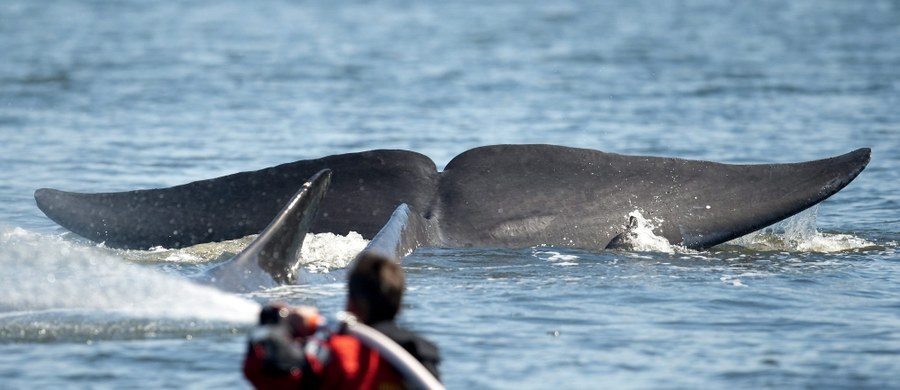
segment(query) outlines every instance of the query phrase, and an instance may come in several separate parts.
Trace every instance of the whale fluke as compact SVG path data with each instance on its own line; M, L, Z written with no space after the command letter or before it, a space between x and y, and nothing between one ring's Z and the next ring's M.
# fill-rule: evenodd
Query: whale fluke
M674 244L703 249L742 236L793 215L824 200L849 184L869 163L870 149L861 149L836 157L799 163L739 165L673 158L620 155L593 150L547 145L495 145L471 149L454 158L441 173L425 155L402 150L378 150L299 161L257 171L245 172L168 188L112 193L83 194L42 188L34 193L38 206L48 217L79 235L111 246L128 248L177 247L240 237L261 231L298 187L298 183L321 169L331 168L335 178L310 231L344 234L353 230L371 240L393 216L412 227L421 225L428 234L413 234L421 245L456 247L463 246L518 247L544 244L602 250L627 227L629 213L637 211L654 222L654 232ZM406 203L406 217L396 215L396 208Z
M472 149L454 158L441 174L438 204L432 213L437 215L446 246L504 246L521 247L540 244L602 250L627 225L630 212L638 211L656 226L654 233L667 239L671 244L696 249L706 248L744 235L789 217L829 197L850 183L870 161L870 149L860 149L841 156L809 162L784 164L735 165L673 158L630 156L549 145L500 145Z
M418 210L426 209L436 187L437 173L434 163L423 155L414 152L395 150L378 150L367 152L344 154L284 164L256 171L238 173L167 188L110 193L76 193L40 188L34 193L38 207L53 221L79 235L114 248L145 249L154 247L179 248L202 243L234 239L258 233L265 227L307 179L324 168L334 172L328 196L321 204L321 217L314 222L311 231L316 233L329 232L346 235L351 229L369 239L375 235L399 204L406 203Z

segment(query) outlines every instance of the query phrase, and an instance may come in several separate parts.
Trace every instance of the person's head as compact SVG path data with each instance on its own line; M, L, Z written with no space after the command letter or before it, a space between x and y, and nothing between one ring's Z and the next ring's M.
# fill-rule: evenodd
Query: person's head
M354 261L354 265L348 276L348 290L347 311L351 312L363 323L368 324L393 320L400 308L402 297L405 287L403 271L397 262L389 258L368 252L361 252Z

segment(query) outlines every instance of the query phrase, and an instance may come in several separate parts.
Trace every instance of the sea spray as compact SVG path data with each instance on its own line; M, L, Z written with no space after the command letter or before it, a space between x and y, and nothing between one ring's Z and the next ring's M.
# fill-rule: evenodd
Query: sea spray
M634 210L627 215L629 223L624 232L614 238L610 245L618 249L639 252L654 252L673 253L688 250L685 248L671 245L666 238L657 235L652 231L663 221L656 219L645 218L642 214L640 210Z
M819 206L816 205L792 217L778 223L728 242L725 245L735 245L758 251L816 252L821 253L828 253L877 248L877 245L864 239L847 234L830 234L819 232L817 228L817 215Z
M90 313L94 311L125 318L214 321L249 325L255 320L259 307L256 302L194 283L181 276L165 274L149 267L130 263L112 255L104 249L72 243L58 237L38 235L19 228L0 228L0 266L4 270L0 275L0 314L7 318L18 314L42 312Z
M301 256L303 260L304 267L307 271L317 273L329 272L329 271L346 267L355 256L365 248L369 241L363 238L359 233L352 231L345 236L327 233L308 234L302 250Z

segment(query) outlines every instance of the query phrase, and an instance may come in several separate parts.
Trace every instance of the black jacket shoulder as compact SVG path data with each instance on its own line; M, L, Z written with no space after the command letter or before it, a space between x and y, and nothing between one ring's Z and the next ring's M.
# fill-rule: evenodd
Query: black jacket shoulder
M377 330L395 342L406 350L414 357L422 363L424 367L430 371L437 379L440 379L437 367L440 361L439 350L435 344L413 332L399 327L394 322L388 321L383 321L370 326Z

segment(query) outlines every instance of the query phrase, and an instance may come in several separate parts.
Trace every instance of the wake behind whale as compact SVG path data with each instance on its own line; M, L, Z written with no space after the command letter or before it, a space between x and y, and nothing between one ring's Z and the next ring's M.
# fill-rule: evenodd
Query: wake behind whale
M193 283L178 275L172 275L144 266L127 262L103 249L26 231L20 228L0 228L0 265L4 269L0 278L0 340L59 340L80 341L101 338L148 338L172 335L183 337L200 333L230 333L234 327L253 324L260 306L251 300Z

